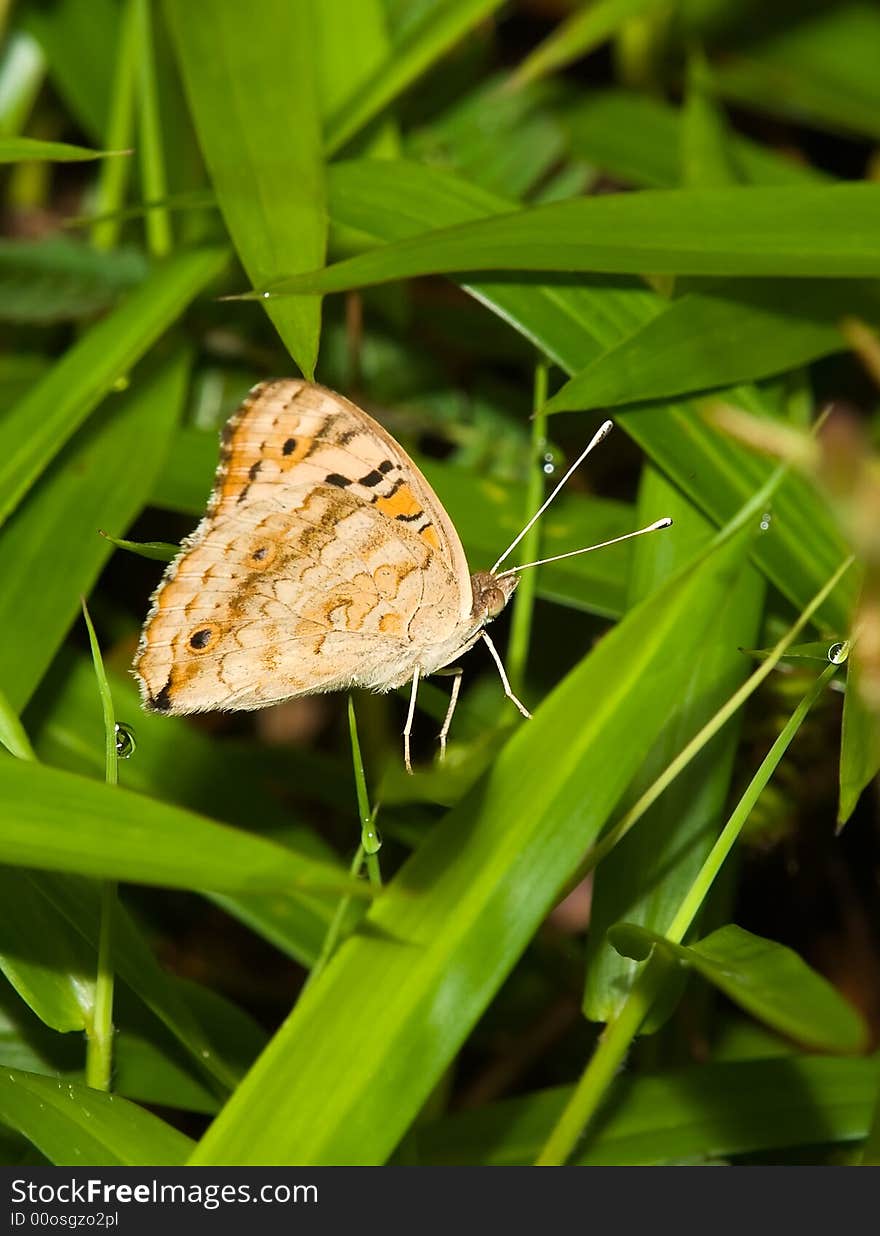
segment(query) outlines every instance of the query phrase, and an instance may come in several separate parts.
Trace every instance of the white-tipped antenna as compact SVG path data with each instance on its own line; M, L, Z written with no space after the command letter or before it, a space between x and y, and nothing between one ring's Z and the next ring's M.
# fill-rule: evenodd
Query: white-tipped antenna
M504 561L543 514L559 493L572 475L591 451L607 436L613 427L612 423L609 419L601 425L587 446L571 466L541 506L497 560L490 573L495 574L500 564Z
M673 521L670 517L664 517L648 526L632 532L592 546L586 547L512 568L500 573L499 578L514 574L523 570L587 553L619 543L633 538L671 526Z

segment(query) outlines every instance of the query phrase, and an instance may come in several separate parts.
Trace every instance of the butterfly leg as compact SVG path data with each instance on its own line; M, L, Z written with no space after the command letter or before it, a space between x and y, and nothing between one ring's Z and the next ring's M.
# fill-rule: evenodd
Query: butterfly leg
M448 671L453 680L449 704L439 736L440 747L439 758L440 762L444 761L446 757L447 738L457 704L462 682L463 670L459 667Z
M483 631L481 635L494 660L500 676L505 696L511 700L525 718L531 719L531 714L513 692L501 659L497 650L487 633Z
M414 672L412 682L409 706L403 734L404 742L404 759L406 771L412 775L411 753L410 742L413 725L421 666L416 665Z

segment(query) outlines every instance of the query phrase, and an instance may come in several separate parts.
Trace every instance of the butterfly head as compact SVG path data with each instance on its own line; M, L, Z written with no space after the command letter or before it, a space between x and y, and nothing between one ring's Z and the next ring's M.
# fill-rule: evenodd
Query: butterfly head
M502 612L519 583L519 577L515 575L497 576L491 572L475 572L471 578L474 601L473 616L484 624L492 620Z

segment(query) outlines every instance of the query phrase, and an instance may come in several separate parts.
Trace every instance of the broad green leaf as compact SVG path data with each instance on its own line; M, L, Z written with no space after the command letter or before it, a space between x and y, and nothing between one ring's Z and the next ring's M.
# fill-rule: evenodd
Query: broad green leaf
M864 277L880 275L880 247L874 226L880 203L880 186L863 182L829 186L777 187L739 187L612 194L550 203L502 216L434 231L375 250L308 274L290 274L280 266L268 286L273 296L336 291L422 275L463 271L534 271L681 274L691 275Z
M131 153L126 151L98 151L79 146L24 137L0 136L0 164L11 163L28 160L63 162L86 161L109 157L123 157Z
M625 617L538 708L533 720L519 726L483 781L439 824L387 888L365 923L377 930L348 939L312 984L202 1141L193 1160L201 1164L239 1163L374 1164L388 1156L527 944L664 725L668 699L674 697L689 666L692 646L713 620L743 549L739 540L722 544Z
M610 38L630 19L640 17L666 4L666 0L596 0L595 3L582 4L543 41L530 51L514 72L509 83L511 88L519 87L564 68L583 57Z
M625 281L585 280L575 287L509 279L466 283L469 291L533 342L569 373L628 335L661 309L664 302L646 289ZM438 227L511 209L511 204L454 176L406 164L356 162L332 167L329 184L332 217L364 238L391 240L413 235L420 228ZM619 422L658 466L718 525L727 522L770 476L773 464L738 445L703 420L696 408L686 405L654 405L619 416ZM847 554L838 529L827 508L802 478L791 476L778 490L767 534L758 539L752 552L760 568L797 607L803 608ZM820 616L832 632L847 629L856 590L851 573L821 609ZM737 389L727 397L754 408L755 394Z
M23 879L20 872L0 865L0 893L5 911L0 920L0 968L21 998L46 1025L59 1032L83 1030L91 1020L94 998L95 954L78 936L58 930L57 916L27 878Z
M433 6L408 24L401 36L395 40L387 56L369 75L329 119L325 137L328 154L336 153L459 40L501 5L502 0L447 0L442 4Z
M643 961L653 949L696 970L741 1007L776 1030L811 1048L844 1053L863 1051L867 1041L867 1027L852 1005L843 999L827 980L809 968L793 950L729 924L687 947L673 943L656 932L624 922L608 931L612 944L623 954Z
M113 548L97 531L102 527L123 530L145 502L162 461L183 402L189 370L189 353L177 351L153 371L136 371L131 389L110 399L106 408L79 432L0 532L0 560L3 564L4 584L0 594L0 683L13 708L21 709L30 697L79 611L80 597L88 592Z
M226 252L218 249L192 250L162 264L108 316L88 330L6 415L0 428L0 489L0 521L5 521L37 478L101 400L226 264Z
M31 762L7 760L0 788L0 816L5 821L0 846L0 862L134 882L230 892L280 891L289 888L321 888L326 890L367 892L362 886L352 884L333 866L304 858L276 844L117 787L111 787Z
M99 251L84 243L63 235L56 235L38 241L28 242L0 240L0 319L18 323L46 324L68 320L83 320L112 307L122 294L143 281L148 271L146 260L140 252L130 248L111 251Z
M81 1084L4 1067L0 1072L0 1121L26 1136L55 1166L174 1166L183 1163L192 1144L189 1139L155 1116L127 1100L91 1089Z
M582 1165L609 1166L676 1164L802 1146L854 1141L864 1136L868 1126L872 1094L877 1082L877 1059L857 1060L796 1056L778 1059L704 1065L647 1076L618 1076L600 1127L572 1162ZM544 1091L450 1116L421 1128L409 1144L418 1163L433 1164L531 1165L564 1106L569 1092L561 1089Z
M626 183L645 188L673 188L679 186L681 178L681 111L649 95L623 90L601 90L577 95L559 114L566 129L573 152ZM733 163L749 183L792 185L819 181L824 178L821 172L791 158L787 158L739 134L730 133L730 155Z
M846 691L844 699L839 780L838 830L842 828L850 818L864 789L880 772L880 724L868 707L859 688L858 647L848 658Z
M549 412L621 405L635 401L670 397L774 375L849 348L838 323L846 315L856 315L870 322L880 321L880 294L868 283L802 280L792 283L739 280L712 288L692 291L675 300L633 333L587 365L556 393L547 406Z
M610 948L605 936L609 926L623 919L665 932L709 850L722 823L739 737L739 726L732 722L706 746L633 830L605 858L596 869L587 950L587 979L584 998L584 1014L592 1020L606 1022L621 1008L639 967ZM740 649L755 639L759 628L764 592L763 580L754 568L745 562L720 607L715 625L693 649L690 667L675 701L670 703L667 723L627 793L627 804L633 803L744 680L752 666ZM649 468L643 475L639 504L640 524L667 513L674 518L674 535L643 539L635 548L629 595L636 601L647 597L698 548L711 541L712 527L667 480Z
M175 43L195 127L223 216L244 267L254 285L260 285L279 270L308 270L323 264L326 239L326 217L311 4L269 0L251 6L236 0L204 0L198 5L182 5L171 0L164 9ZM266 305L270 317L289 351L306 376L313 377L320 332L321 299L312 296L287 305Z
M471 471L422 457L415 452L416 459L452 517L474 569L488 568L523 525L520 494L509 485L479 476ZM618 617L624 610L624 585L632 546L625 543L600 553L553 564L539 573L538 595L606 616ZM151 500L157 505L193 514L202 514L216 465L218 446L216 436L185 428L178 433L166 466L157 477ZM596 498L585 499L572 494L560 499L546 517L542 534L545 553L549 555L609 540L635 528L635 511L625 503Z

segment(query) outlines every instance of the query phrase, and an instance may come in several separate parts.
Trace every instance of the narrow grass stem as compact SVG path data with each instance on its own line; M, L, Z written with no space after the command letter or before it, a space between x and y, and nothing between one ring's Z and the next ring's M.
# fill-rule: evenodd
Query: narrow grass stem
M522 695L528 657L537 582L537 572L521 576L514 602L507 653L507 673L514 694ZM536 365L534 376L533 410L530 469L526 491L524 522L528 521L539 507L544 494L544 476L543 465L546 446L546 406L548 381L548 364L543 360ZM541 521L537 521L522 540L519 558L521 563L540 557Z
M641 818L666 789L733 716L773 670L781 658L853 563L854 559L850 555L815 596L754 672L688 743L630 809L609 831L588 854L580 870L581 875L595 867Z
M109 119L105 139L105 148L109 150L124 150L132 147L138 56L138 0L125 0L122 10L113 79ZM96 214L112 214L122 207L131 169L131 159L124 157L101 160L93 207ZM121 224L118 219L112 218L94 224L91 230L91 239L96 248L104 250L112 249L118 241Z
M163 201L167 194L167 183L156 79L151 0L134 0L134 20L137 30L137 55L138 61L137 98L140 146L139 153L143 196L149 202ZM173 244L170 216L164 205L147 207L145 220L148 248L152 257L161 258L169 255Z
M610 1022L560 1118L536 1161L536 1165L561 1165L566 1162L586 1127L594 1115L639 1029L663 986L670 964L667 959L654 954L642 969L619 1013ZM819 676L795 709L746 789L684 898L665 935L678 944L689 928L755 804L808 713L839 667L832 663Z
M375 812L371 811L361 750L359 740L353 699L349 695L348 706L348 714L350 735L361 835L361 845L365 853L367 871L371 884L376 888L381 888L382 884L378 853L380 843L375 824Z
M303 991L314 981L326 966L337 946L345 917L349 910L353 900L350 895L345 895L340 899L330 923L322 945L321 951L304 984ZM365 855L362 844L357 850L350 866L349 873L352 879L357 877L363 864Z
M114 932L117 907L117 884L113 880L101 883L99 939L94 1003L91 1024L87 1029L86 1083L93 1088L106 1091L110 1089L113 1056ZM118 784L118 759L115 712L98 640L84 600L83 608L102 708L105 737L105 778L107 785Z

